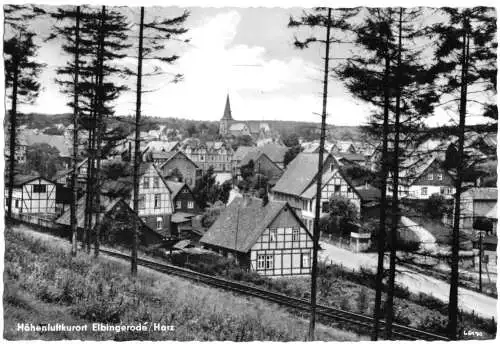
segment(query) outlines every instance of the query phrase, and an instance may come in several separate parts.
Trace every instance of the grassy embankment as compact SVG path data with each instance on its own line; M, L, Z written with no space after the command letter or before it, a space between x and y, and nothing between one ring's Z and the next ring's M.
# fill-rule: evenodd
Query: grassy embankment
M62 339L113 340L170 340L291 341L303 341L307 333L307 322L303 319L290 314L278 306L258 299L247 298L141 268L135 280L130 277L128 263L102 257L97 261L84 254L72 259L69 254L69 246L66 241L43 234L16 231L6 228L5 233L6 246L5 255L4 286L4 338L9 340L30 339L58 340ZM56 332L43 334L16 331L16 323L46 324L59 322L67 325L97 323L120 324L158 323L175 326L175 331L165 332L114 333L110 332ZM317 340L340 341L345 340L354 341L368 339L349 332L320 326L317 331Z

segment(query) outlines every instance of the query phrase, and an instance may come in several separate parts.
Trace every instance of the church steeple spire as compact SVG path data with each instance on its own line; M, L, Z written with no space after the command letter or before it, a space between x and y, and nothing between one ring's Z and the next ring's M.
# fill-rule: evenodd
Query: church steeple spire
M223 120L233 120L231 112L230 102L229 98L229 94L227 94L226 102L224 112L222 119Z

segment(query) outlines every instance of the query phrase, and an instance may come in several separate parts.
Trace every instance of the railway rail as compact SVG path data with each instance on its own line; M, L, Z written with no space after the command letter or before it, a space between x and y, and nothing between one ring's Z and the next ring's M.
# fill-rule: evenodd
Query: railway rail
M201 273L195 271L148 259L142 258L138 258L138 264L152 269L157 271L174 275L212 286L263 299L300 311L310 311L310 302L306 299L298 298L233 281ZM370 333L372 326L372 318L368 316L346 311L323 305L317 305L317 315L323 317L339 322L364 327ZM393 324L393 339L408 340L447 341L446 337L433 333L420 330L410 327L397 324ZM110 256L122 259L129 260L130 256L114 250L101 248L101 252ZM381 319L380 323L382 335L385 323Z

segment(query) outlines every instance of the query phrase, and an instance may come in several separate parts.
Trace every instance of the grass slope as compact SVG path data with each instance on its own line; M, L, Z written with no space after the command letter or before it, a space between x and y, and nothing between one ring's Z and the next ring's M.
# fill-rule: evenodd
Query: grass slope
M307 331L307 321L291 315L278 306L261 300L239 296L141 268L137 279L129 278L129 264L102 257L96 261L83 253L73 260L69 254L69 244L64 240L23 229L6 228L5 233L6 245L4 279L4 338L9 340L30 339L56 340L61 339L116 340L173 340L186 341L190 340L271 341L300 341L305 339ZM112 324L158 323L175 326L175 331L165 332L116 333L112 332L87 332L23 333L16 330L17 323L50 324L58 322L66 324L89 324L97 322ZM319 326L317 332L317 339L331 341L351 341L367 339L348 332Z

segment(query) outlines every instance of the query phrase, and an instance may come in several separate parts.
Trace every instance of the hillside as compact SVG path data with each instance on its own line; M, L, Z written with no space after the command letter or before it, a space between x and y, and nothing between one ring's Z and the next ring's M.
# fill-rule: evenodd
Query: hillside
M136 281L130 278L129 265L124 262L102 257L97 261L84 254L72 259L69 254L69 243L62 239L24 229L7 228L5 232L6 242L4 284L4 312L5 316L4 337L9 340L32 339L58 340L63 339L114 340L243 341L300 341L305 340L308 328L306 320L290 314L278 306L262 300L243 297L149 270L141 267ZM16 331L16 323L51 324L60 322L67 325L96 323L132 325L154 323L175 327L174 331L111 332L59 332L45 333ZM321 341L368 340L354 334L319 325L316 338Z
M189 129L192 125L198 129L206 129L208 133L213 134L218 130L218 121L196 120L177 118L169 118L153 117L143 116L144 122L142 128L143 131L156 130L161 126L188 133ZM298 121L289 121L263 120L269 124L272 130L278 132L283 137L291 134L296 133L309 139L313 139L319 136L319 123ZM24 114L20 121L20 125L25 125L29 128L34 129L41 129L60 124L67 126L72 123L71 118L71 114L58 114L52 115L36 113ZM363 133L362 127L346 126L338 126L328 125L327 128L330 139L359 139ZM133 117L115 117L111 122L115 124L121 123L125 125L133 122ZM249 120L245 122L261 122Z

